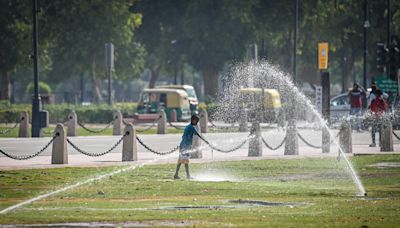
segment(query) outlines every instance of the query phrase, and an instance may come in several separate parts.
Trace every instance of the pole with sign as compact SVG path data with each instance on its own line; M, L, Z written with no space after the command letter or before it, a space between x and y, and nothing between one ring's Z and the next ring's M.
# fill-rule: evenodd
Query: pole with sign
M108 75L108 104L111 105L112 105L112 71L114 64L114 48L112 43L106 43L105 46L105 59Z
M330 76L328 70L327 72L328 66L328 43L324 42L318 44L318 64L320 72L321 77L322 95L322 114L324 118L324 119L328 120L328 124L330 120ZM322 153L329 153L330 149L330 135L327 129L323 127L322 134Z

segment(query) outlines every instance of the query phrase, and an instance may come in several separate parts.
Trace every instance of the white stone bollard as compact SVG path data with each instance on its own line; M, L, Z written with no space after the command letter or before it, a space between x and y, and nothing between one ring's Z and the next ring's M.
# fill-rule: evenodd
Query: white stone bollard
M393 137L392 132L393 130L391 120L388 118L384 118L382 121L380 132L380 142L381 146L380 151L383 152L392 152L393 150Z
M166 134L167 126L167 119L166 114L164 110L160 110L159 114L160 116L160 117L157 124L157 134Z
M177 115L177 111L174 109L172 109L170 113L170 118L171 116L170 121L171 122L177 122L178 120Z
M52 164L68 164L68 159L67 144L65 132L63 126L63 124L59 123L56 127L53 134L57 136L54 140L52 144Z
M344 153L352 153L352 132L351 125L349 121L345 121L341 124L340 128L339 137L339 144L341 148Z
M193 137L193 141L192 146L193 144L193 150L196 150L189 156L192 158L202 158L202 152L200 146L201 148L201 140L199 136L198 135L194 135ZM201 127L199 125L195 125L197 126L194 126L198 133L201 135L202 133Z
M200 121L199 125L200 123L201 132L204 133L208 133L208 114L206 110L202 110L200 113Z
M258 157L262 156L262 146L261 133L260 124L258 123L252 123L251 130L251 131L254 135L253 136L249 141L248 154L249 157Z
M296 124L294 120L290 120L292 121L288 121L287 132L286 131L285 148L284 155L297 155L299 154L298 147L298 140L297 129Z
M329 130L325 127L323 127L322 130L322 145L321 150L322 148L322 153L329 153L330 151L330 135Z
M29 115L27 111L24 111L20 113L20 117L19 130L18 137L28 137L30 136L29 131Z
M124 130L124 134L128 134L124 137L123 141L122 156L122 161L137 161L138 159L137 150L136 135L136 131L132 124L130 123L128 124L127 124Z
M67 129L67 136L77 136L77 116L75 112L76 111L72 111L68 116Z
M123 120L122 115L120 111L115 111L113 114L113 135L121 135L122 127L123 122L121 121Z

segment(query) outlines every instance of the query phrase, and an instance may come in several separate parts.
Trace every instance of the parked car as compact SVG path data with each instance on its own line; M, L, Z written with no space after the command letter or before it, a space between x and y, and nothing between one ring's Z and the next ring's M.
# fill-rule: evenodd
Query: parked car
M330 118L331 122L335 122L341 119L348 117L350 112L350 106L348 93L343 93L333 97L330 101Z

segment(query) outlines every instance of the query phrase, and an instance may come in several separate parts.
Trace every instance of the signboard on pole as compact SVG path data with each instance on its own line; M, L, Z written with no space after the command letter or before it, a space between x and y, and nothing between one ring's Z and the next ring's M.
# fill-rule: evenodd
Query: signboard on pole
M318 43L318 65L320 70L326 70L328 67L328 43L326 42L321 42L323 43Z
M384 92L388 93L389 91L393 93L391 94L396 94L398 90L398 85L396 81L392 80L389 78L385 76L376 76L378 77L374 77L374 80L378 87L378 88Z
M113 68L114 64L114 48L112 43L106 43L105 46L105 60L107 68Z

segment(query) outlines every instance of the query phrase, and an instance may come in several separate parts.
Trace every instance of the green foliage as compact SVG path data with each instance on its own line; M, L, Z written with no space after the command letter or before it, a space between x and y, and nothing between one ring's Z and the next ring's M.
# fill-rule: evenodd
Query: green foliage
M46 105L42 108L49 112L49 119L50 123L56 123L60 122L62 123L66 120L67 116L71 111L75 111L78 115L79 121L86 123L109 123L112 119L112 113L116 110L120 110L123 116L132 116L132 114L136 112L137 103L118 103L114 106L110 106L105 104L82 106L76 106L69 104L52 104ZM28 111L31 116L31 104L20 104L16 105L12 105L4 105L0 106L0 122L14 122L19 116L21 111Z
M40 81L38 85L39 87L39 93L42 94L51 94L52 92L52 90L50 86L46 83L42 81ZM33 94L34 92L34 86L32 82L28 84L26 89L26 93L29 94Z

